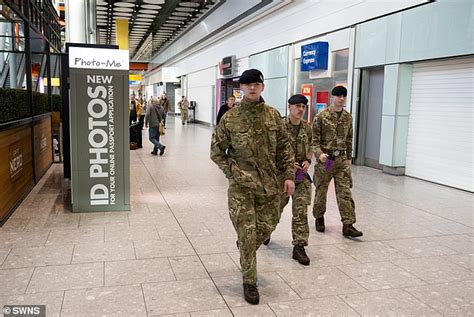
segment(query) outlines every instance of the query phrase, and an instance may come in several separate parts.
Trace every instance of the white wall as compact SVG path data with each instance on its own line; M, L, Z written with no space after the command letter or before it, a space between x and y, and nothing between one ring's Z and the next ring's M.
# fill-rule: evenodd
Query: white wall
M270 14L216 42L178 62L166 64L164 66L175 66L177 76L198 71L216 65L224 56L235 55L239 58L246 57L256 53L287 44L297 42L353 25L379 16L425 2L427 0L383 0L379 1L367 0L341 1L307 1L297 0L277 11ZM156 59L160 60L160 54Z
M216 83L217 73L217 67L214 66L188 75L187 84L187 97L189 101L197 101L196 114L196 120L202 121L208 123L212 123L212 117L215 107L215 100L214 91Z

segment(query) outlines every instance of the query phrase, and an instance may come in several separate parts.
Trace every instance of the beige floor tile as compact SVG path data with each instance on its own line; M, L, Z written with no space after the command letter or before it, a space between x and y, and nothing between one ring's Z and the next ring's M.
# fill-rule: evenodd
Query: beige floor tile
M296 261L292 259L292 249L287 248L277 249L270 249L263 245L257 252L257 264L258 272L272 272L289 270L293 270L304 269L305 267L301 265ZM230 252L229 255L235 263L240 263L240 252Z
M105 243L101 242L97 243L81 244L76 245L74 249L74 255L73 253L72 263L86 263L90 262L113 261L135 259L135 254L132 242L130 241L121 241L117 242L107 242Z
M39 267L35 269L26 293L33 293L77 289L98 287L102 287L104 282L104 263L88 263L86 264L78 264L58 266Z
M353 309L337 296L326 296L328 297L314 298L288 302L274 303L268 304L277 316L303 316L307 317L326 316L360 316Z
M435 309L439 312L446 316L470 316L474 315L474 281L459 282L454 282L442 284L438 284L415 287L404 289L419 300Z
M194 311L209 310L225 308L225 304L219 293L210 279L203 279L199 280L190 280L166 282L147 284L142 285L144 293L147 310L149 315L157 315L170 314Z
M437 242L435 238L428 237L430 238L416 238L412 239L392 240L383 242L389 245L401 252L411 257L433 256L448 255L456 253L455 251L451 249L441 245Z
M313 245L305 248L308 256L311 260L310 267L320 267L349 264L356 263L358 262L351 256L332 245Z
M46 245L59 244L86 244L91 243L104 242L104 227L87 227L85 228L81 228L68 230L62 229L52 229L50 235L47 240Z
M170 263L177 280L196 279L210 278L206 270L197 256L186 256L184 257L170 257L169 260Z
M344 294L356 293L365 291L366 290L338 269L334 267L323 267L321 268L312 268L305 270L282 271L278 273L290 286L295 291L303 298L308 298Z
M82 290L70 290L65 292L64 301L61 312L61 316L146 316L146 310L141 287L137 284L132 286L107 287Z
M16 295L4 296L0 296L0 306L2 309L4 305L46 305L46 316L51 317L59 317L63 300L64 295L62 291L60 292L50 292L30 294Z
M389 262L376 262L372 263L355 264L339 266L337 267L351 278L368 290L372 291L406 287L424 285L424 282L401 268Z
M200 257L205 267L212 277L216 277L238 275L242 275L239 268L227 253L220 253L218 254L213 254L201 255ZM239 263L239 261L236 262Z
M25 229L27 231L31 231L44 229L61 228L69 228L73 229L78 227L80 215L76 214L68 213L70 214L53 215L46 218L32 218L28 224Z
M1 268L13 268L30 267L54 265L70 264L74 245L59 245L57 246L23 248L13 248Z
M0 229L4 232L10 231L19 232L24 231L31 219L31 218L24 216L24 218L14 218L12 215L7 221Z
M235 307L231 308L232 311L234 316L239 317L271 317L276 316L269 306L260 304L261 305L248 307L247 306L243 307Z
M474 253L474 237L467 235L449 235L447 236L438 237L434 240L441 245L452 249L458 253L463 254L470 254Z
M132 260L105 262L105 286L129 285L143 283L150 283L175 280L175 276L168 259L166 258L161 258L157 259Z
M121 226L115 225L109 226L105 226L105 242L117 242L127 240L135 240L133 241L142 240L155 240L159 239L158 233L154 225L150 225L138 226Z
M0 270L0 295L8 295L21 294L25 293L26 289L31 278L33 273L34 268L21 268L19 269L4 269Z
M425 257L413 259L391 261L398 266L428 283L438 283L474 279L474 273L448 261L442 257Z
M217 253L232 252L237 250L236 245L236 239L235 235L225 237L207 236L202 236L190 237L191 244L192 244L198 254L210 254Z
M182 256L195 255L195 253L187 239L183 238L176 238L166 237L159 240L141 241L134 241L134 245L136 253L138 259L152 258L165 257Z
M231 312L227 309L220 309L216 310L204 311L196 312L192 312L190 313L191 317L231 317L233 316Z
M446 256L445 259L462 267L469 270L474 271L474 254L470 254L466 255L456 255Z
M4 261L7 257L11 250L12 249L0 249L0 268L3 262L4 264Z
M372 241L374 242L352 243L347 243L334 245L334 246L353 257L355 259L360 262L376 262L389 260L394 259L400 259L407 258L407 256L394 248L388 245L381 241Z
M431 308L403 290L386 290L382 291L344 295L338 296L342 299L356 311L363 316L442 316L438 312Z
M20 234L16 232L0 232L0 249L4 249L16 247L27 247L44 246L45 243L51 231L47 230L46 231L30 232L23 232Z
M86 214L82 214L80 218L79 225L81 227L92 226L117 225L129 225L128 214L124 213L105 213L103 214L90 213Z
M258 286L260 297L260 303L265 304L270 302L274 302L298 300L300 298L295 292L277 273L269 272L258 274ZM213 278L220 292L229 306L234 307L249 305L245 300L243 296L242 276L232 276L228 277L223 277Z

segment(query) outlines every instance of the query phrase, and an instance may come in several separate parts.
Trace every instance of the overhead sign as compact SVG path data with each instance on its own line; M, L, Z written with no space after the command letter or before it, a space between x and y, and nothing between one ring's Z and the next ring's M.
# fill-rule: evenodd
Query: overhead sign
M233 56L224 57L220 63L219 62L219 66L220 74L224 77L232 77L235 75L237 66L236 55L231 55Z
M82 47L69 47L70 82L70 102L72 185L72 203L74 212L93 211L107 211L130 210L130 177L129 173L130 163L129 155L128 112L128 82L129 78L128 67L128 51L124 50Z
M328 68L328 60L329 46L328 42L317 42L301 46L301 71L320 70L324 70Z

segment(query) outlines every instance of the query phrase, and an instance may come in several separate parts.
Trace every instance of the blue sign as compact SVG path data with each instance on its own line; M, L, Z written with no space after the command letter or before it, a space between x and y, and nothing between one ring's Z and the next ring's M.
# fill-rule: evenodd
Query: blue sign
M328 68L328 58L329 46L328 42L317 42L306 45L301 46L301 71L320 70L324 70Z

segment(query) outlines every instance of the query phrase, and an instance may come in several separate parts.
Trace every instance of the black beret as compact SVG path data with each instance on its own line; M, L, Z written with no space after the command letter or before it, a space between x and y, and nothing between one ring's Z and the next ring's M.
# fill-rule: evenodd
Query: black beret
M304 95L298 94L296 94L292 96L288 99L288 104L299 104L301 103L307 105L308 101L308 100Z
M336 86L332 89L331 94L331 95L336 96L347 96L347 89L343 86Z
M243 72L239 79L239 83L243 84L258 83L256 82L262 83L264 82L264 78L262 73L259 70L255 69L250 69Z

